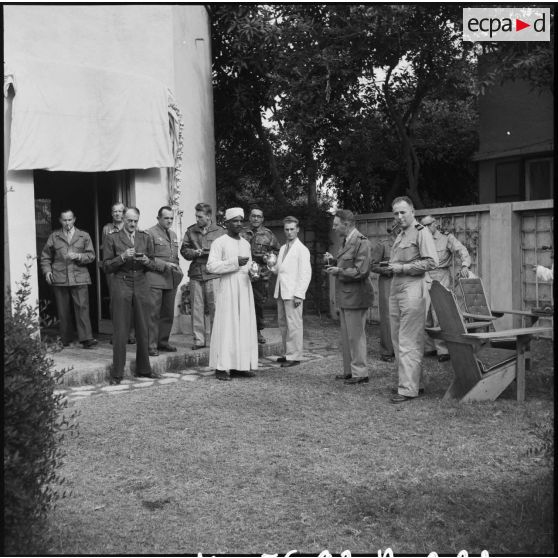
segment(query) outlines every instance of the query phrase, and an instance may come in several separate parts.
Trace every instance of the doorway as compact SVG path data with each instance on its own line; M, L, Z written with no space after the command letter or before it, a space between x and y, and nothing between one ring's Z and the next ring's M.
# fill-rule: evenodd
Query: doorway
M102 256L101 252L102 244L101 232L104 224L111 221L111 205L119 200L129 205L130 197L131 170L91 173L35 170L34 175L34 186L37 254L39 258L50 233L60 227L59 218L61 211L71 209L76 217L76 227L89 233L95 249L96 259L88 268L92 283L89 287L90 313L92 328L97 333L112 333L112 324L110 319L109 296L105 275L101 268ZM58 318L52 290L39 270L38 282L41 317L48 319Z

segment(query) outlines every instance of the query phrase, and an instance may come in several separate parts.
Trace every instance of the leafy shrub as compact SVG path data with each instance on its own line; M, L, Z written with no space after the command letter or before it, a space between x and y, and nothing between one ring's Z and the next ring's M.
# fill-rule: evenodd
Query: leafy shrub
M32 554L45 552L46 518L58 499L67 494L61 487L63 480L57 471L64 455L60 445L65 433L77 434L76 414L65 411L67 403L61 394L53 394L58 381L65 371L52 371L53 361L47 354L60 345L41 341L39 335L38 312L28 303L32 262L30 257L25 266L25 271L14 298L9 294L5 295L4 322L5 337L4 354L4 554Z

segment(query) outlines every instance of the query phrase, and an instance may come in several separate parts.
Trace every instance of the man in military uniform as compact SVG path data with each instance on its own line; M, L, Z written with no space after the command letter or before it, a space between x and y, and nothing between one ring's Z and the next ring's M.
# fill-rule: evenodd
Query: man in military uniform
M190 226L185 233L180 252L183 257L192 262L188 270L192 319L193 351L208 346L215 312L214 287L214 281L220 275L208 273L206 265L211 245L214 240L226 233L225 229L212 222L212 209L210 205L205 203L198 203L195 207L196 224ZM208 314L210 321L210 331L206 334L206 327L205 318Z
M400 231L398 226L395 222L388 232L391 237L391 242L379 242L374 245L371 250L371 271L379 275L378 286L378 301L380 325L380 359L385 362L393 362L394 350L391 335L391 331L389 313L389 298L393 273L387 267L390 256L391 245Z
M347 210L338 210L335 215L333 223L333 229L343 240L342 246L333 265L326 268L326 273L335 276L335 295L337 307L340 315L344 373L335 377L345 380L345 384L352 384L367 383L369 379L367 366L366 317L369 308L373 302L373 292L372 285L369 279L370 261L370 244L367 238L356 229L354 213ZM326 253L326 258L332 259L331 254Z
M431 280L437 280L446 288L451 289L451 281L450 268L453 256L458 255L461 261L460 275L464 278L469 277L469 269L471 265L471 259L467 249L452 233L439 231L436 219L431 215L427 215L421 219L421 224L429 229L432 235L437 252L439 263L437 268L429 272ZM442 362L450 360L450 356L445 341L441 340L434 340L428 336L425 331L425 355L438 355L438 361ZM438 320L430 302L430 297L428 297L427 304L427 310L426 327L438 327Z
M71 209L61 212L59 220L63 228L55 231L50 235L42 251L40 260L41 268L47 282L53 288L60 326L60 332L63 345L68 346L72 340L73 332L71 310L73 304L79 342L87 349L97 345L97 340L93 338L89 312L89 298L88 287L91 283L89 272L86 266L94 261L95 254L92 242L89 234L75 227L75 215Z
M126 341L130 324L131 309L132 308L136 334L136 376L159 378L158 374L152 371L149 360L147 320L150 312L150 293L145 270L163 271L165 266L161 263L154 260L154 247L152 238L147 232L136 229L140 214L138 208L128 208L124 215L124 228L118 232L107 235L103 248L105 272L114 274L112 285L113 323L113 365L111 373L111 384L120 384L123 376L126 359Z
M250 227L243 230L242 236L250 243L252 254L252 260L260 265L260 275L258 279L252 281L252 285L256 314L258 337L258 342L262 344L266 342L266 340L262 333L265 326L264 317L264 306L267 300L268 295L270 272L266 265L268 255L272 252L277 255L280 249L280 245L277 239L271 230L263 226L264 216L262 209L255 207L251 211L249 217Z
M125 205L121 202L115 202L111 208L112 222L105 224L102 229L101 242L101 246L104 244L105 238L108 234L112 234L121 230L124 225L123 217L126 209ZM114 274L109 274L105 274L110 299L109 306L112 319L112 298L111 291L112 281L114 278ZM130 344L135 344L135 333L133 323L133 318L130 321L130 329L127 342ZM101 258L100 265L102 268L103 264L103 258Z
M438 266L438 258L432 235L428 229L416 221L414 214L414 207L411 199L405 196L394 199L392 206L394 217L401 229L392 247L388 268L393 274L389 302L392 339L394 347L399 379L397 392L391 399L392 404L409 401L418 396L424 347L424 333L426 313L427 288L425 282L425 274Z
M171 229L174 219L174 214L172 208L168 206L164 206L159 209L157 216L158 224L147 230L154 243L154 257L156 262L164 265L163 272L147 271L147 277L151 293L151 310L148 321L149 351L149 356L157 356L160 351L176 352L177 348L169 344L169 337L173 326L176 291L183 277L178 258L178 242L176 233Z

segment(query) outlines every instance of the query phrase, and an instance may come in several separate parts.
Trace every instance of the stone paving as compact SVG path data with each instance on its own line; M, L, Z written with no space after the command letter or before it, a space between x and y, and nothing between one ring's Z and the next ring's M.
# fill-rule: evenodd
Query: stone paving
M101 383L75 386L62 386L54 394L61 394L72 404L84 399L105 394L110 395L130 393L132 391L149 388L154 388L158 386L181 382L188 382L214 380L215 371L206 365L167 372L163 372L160 379L154 379L137 377L125 378L120 385L110 386L106 380ZM306 362L327 358L334 358L340 355L338 346L330 344L326 341L322 342L316 341L305 342L303 357L301 361L301 367ZM276 361L278 355L259 357L259 370L267 370L281 367Z

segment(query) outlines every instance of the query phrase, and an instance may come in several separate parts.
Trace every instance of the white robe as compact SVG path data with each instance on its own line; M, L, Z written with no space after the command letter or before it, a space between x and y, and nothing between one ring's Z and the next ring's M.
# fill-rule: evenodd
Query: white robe
M251 252L250 245L244 238L235 239L226 234L213 241L208 258L207 265L208 272L221 275L214 283L215 305L215 314L211 338L209 366L218 370L256 370L258 366L258 345L255 309L252 288L248 273L251 262ZM247 265L239 267L238 256L249 257Z

